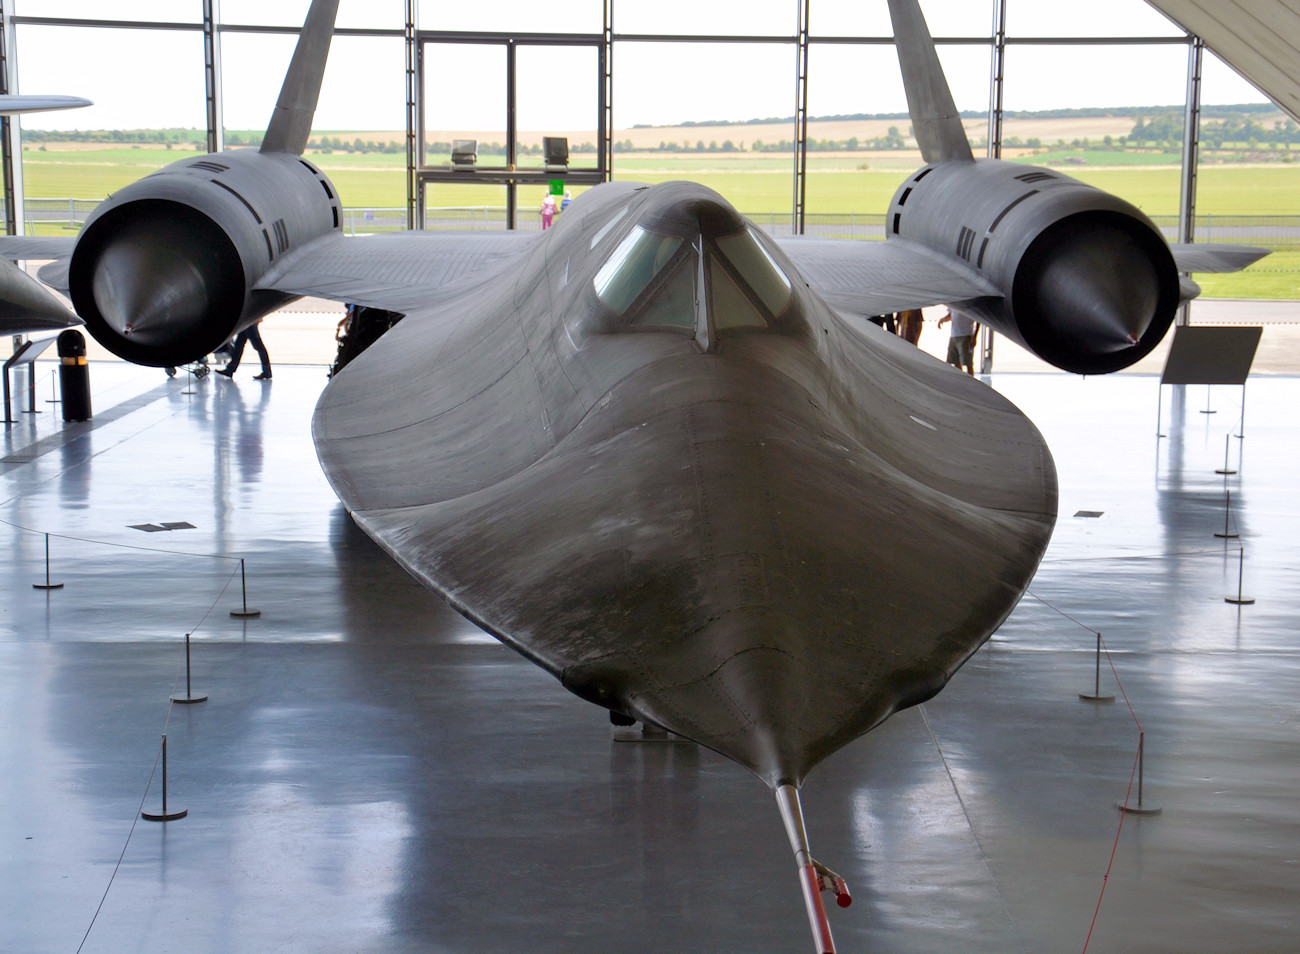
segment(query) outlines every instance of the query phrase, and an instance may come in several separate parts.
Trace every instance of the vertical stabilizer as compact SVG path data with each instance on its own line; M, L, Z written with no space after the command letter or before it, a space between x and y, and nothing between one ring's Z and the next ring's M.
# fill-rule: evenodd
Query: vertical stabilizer
M305 21L273 114L262 143L261 152L280 152L301 155L305 148L318 100L330 46L339 0L314 0Z
M934 43L919 6L919 0L888 0L898 55L915 137L926 163L954 161L973 161L973 156L949 87L938 59Z

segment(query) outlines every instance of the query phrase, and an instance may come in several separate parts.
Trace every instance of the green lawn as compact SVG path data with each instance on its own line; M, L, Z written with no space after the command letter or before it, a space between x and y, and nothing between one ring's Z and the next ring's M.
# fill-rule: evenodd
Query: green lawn
M688 178L717 190L742 212L759 217L766 213L788 214L793 204L792 158L781 155L744 153L688 154L631 153L614 155L615 179L653 183ZM28 147L23 154L24 186L27 196L100 199L158 168L195 153L180 150L126 147L44 152ZM878 154L810 154L805 211L811 214L850 213L870 217L883 215L892 196L914 166L906 155ZM1300 167L1282 164L1267 166L1204 165L1199 172L1198 211L1201 215L1300 215ZM1060 171L1125 198L1151 216L1176 215L1179 203L1179 173L1176 165L1152 165L1146 160L1121 167L1117 159L1126 153L1089 152L1086 165L1054 166ZM405 204L404 154L309 153L332 180L349 208L402 208ZM1207 295L1219 297L1300 298L1300 250L1284 249L1241 274L1197 276ZM430 191L429 206L504 206L504 186L441 185ZM519 189L519 209L526 216L542 202L543 188ZM1028 160L1040 165L1054 156L1039 155ZM1162 157L1144 152L1130 157L1148 160Z

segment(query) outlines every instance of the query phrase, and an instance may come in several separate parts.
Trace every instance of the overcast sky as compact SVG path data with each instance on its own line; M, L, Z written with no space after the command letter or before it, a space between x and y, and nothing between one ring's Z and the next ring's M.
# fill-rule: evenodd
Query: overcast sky
M25 128L204 127L202 37L195 31L116 30L20 25L15 50L21 92L83 95L96 101L92 108L24 117ZM627 41L615 43L615 121L617 126L792 115L794 109L794 46L790 44L669 44ZM1138 46L1009 46L1005 108L1012 110L1094 106L1181 104L1185 94L1186 46L1153 44ZM404 127L404 53L400 37L335 37L315 129L394 130ZM438 45L427 49L428 128L503 129L505 53L502 47ZM809 60L809 107L811 115L906 111L896 58L890 46L814 44ZM519 50L520 128L559 130L594 129L597 63L594 50L529 48ZM751 36L792 36L799 0L634 0L615 0L616 34L741 32ZM1180 37L1182 32L1142 0L1008 0L1007 31L1013 37ZM599 33L601 0L496 0L490 4L422 0L422 29ZM264 128L292 51L292 36L225 32L223 36L225 125L229 128ZM16 0L16 15L200 22L202 0ZM885 0L812 0L811 35L882 37L891 34ZM984 110L988 101L989 52L986 46L940 45L941 54L959 109ZM921 0L936 38L989 36L992 4L979 0ZM309 0L220 0L224 24L301 26ZM403 0L340 0L339 27L402 29ZM1263 102L1265 98L1211 56L1203 88L1206 103Z

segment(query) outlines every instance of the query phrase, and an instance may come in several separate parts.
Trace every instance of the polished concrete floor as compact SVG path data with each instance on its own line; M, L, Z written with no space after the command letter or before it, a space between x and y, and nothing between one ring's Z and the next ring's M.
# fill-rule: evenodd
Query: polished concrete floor
M319 474L307 428L324 369L277 366L275 381L176 378L112 362L92 365L95 419L65 426L50 403L50 363L36 377L41 412L6 428L0 463L0 757L0 952L806 952L811 949L789 851L767 789L737 766L692 745L613 742L605 715L485 636L407 578L352 526ZM990 381L1036 420L1055 452L1061 483L1061 521L1029 598L935 700L901 714L820 766L803 789L815 853L849 879L856 902L831 916L841 952L1276 952L1300 950L1300 505L1297 500L1299 378L1265 376L1249 383L1241 440L1241 388L1163 388L1159 439L1155 377L1000 373ZM1094 681L1095 629L1102 632L1129 703L1081 702ZM1160 815L1121 815L1138 748L1145 731L1144 805ZM189 816L167 824L136 820L161 806L160 739L168 736L168 802ZM181 707L185 633L192 633L193 690L210 700ZM246 560L247 602L262 615L242 621L239 559ZM1240 572L1253 605L1232 606ZM1109 661L1103 663L1102 692L1118 692ZM1231 541L1220 539L1229 489ZM1226 443L1235 475L1220 476Z

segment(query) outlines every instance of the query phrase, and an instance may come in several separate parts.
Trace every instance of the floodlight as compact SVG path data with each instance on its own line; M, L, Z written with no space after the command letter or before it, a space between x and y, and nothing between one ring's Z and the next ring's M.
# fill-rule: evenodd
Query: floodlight
M475 168L477 157L477 140L459 139L452 142L452 163L453 169L462 170L471 170Z
M563 171L567 169L569 154L568 142L567 137L543 137L543 147L545 170L550 171Z

